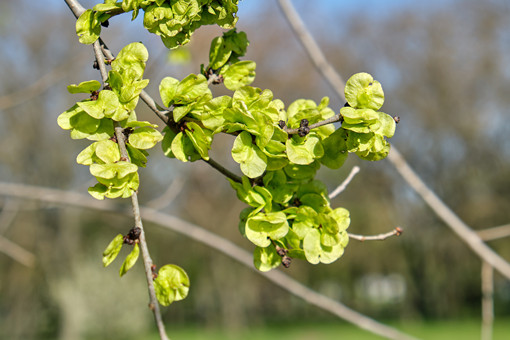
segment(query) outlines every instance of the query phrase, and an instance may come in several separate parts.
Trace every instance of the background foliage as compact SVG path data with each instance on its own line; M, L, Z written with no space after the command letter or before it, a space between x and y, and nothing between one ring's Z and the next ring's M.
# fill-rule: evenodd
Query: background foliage
M296 1L297 7L335 67L346 77L361 70L371 73L385 86L385 112L401 115L398 132L392 140L424 179L466 222L477 230L510 222L510 161L508 84L510 5L502 1L445 1L411 6L409 2L392 1L382 8L367 0L349 8L332 1L314 2ZM354 222L348 231L363 234L384 232L399 224L406 229L404 236L377 243L351 243L340 261L324 267L295 262L287 272L301 281L369 315L403 321L476 317L480 314L480 262L403 183L387 161L372 164L350 157L342 172L325 170L320 174L330 190L340 183L352 166L359 165L363 168L350 187L331 204L348 208ZM29 269L0 254L0 338L126 338L152 330L151 315L146 310L147 295L140 263L120 281L116 268L101 269L101 253L112 236L127 229L131 222L127 218L2 198L0 233L38 256L36 266ZM73 104L64 87L88 79L98 79L89 48L76 42L73 18L62 1L33 2L4 0L0 5L1 64L0 91L0 180L83 191L90 185L88 169L68 161L88 144L69 141L68 133L55 126L56 117ZM147 224L147 234L154 258L174 262L188 270L193 286L187 299L164 311L168 323L193 323L195 327L221 326L230 329L292 320L325 321L333 318L293 298L230 259L183 237ZM257 61L257 77L254 86L270 89L288 104L298 98L310 98L319 103L324 94L334 98L292 36L272 0L257 1L258 6L247 0L241 2L239 30L246 31L251 42L245 59ZM203 164L183 164L167 160L159 150L151 154L152 167L140 171L142 205L164 194L170 182L177 196L167 210L251 249L250 243L238 234L237 215L244 208L222 176ZM154 79L146 88L154 95L161 79L169 74L178 79L198 70L196 65L207 64L209 42L221 30L204 28L194 33L189 64L168 63L176 58L167 54L159 38L142 31L140 22L127 26L119 23L101 32L114 52L131 42L141 41L152 51L144 77ZM510 316L510 284L496 275L496 318ZM220 149L230 150L232 139L224 136L217 139L212 156L235 170L238 165ZM508 238L489 244L509 260ZM138 119L155 121L152 113L140 106ZM331 107L344 105L332 100ZM88 8L94 3L83 1Z

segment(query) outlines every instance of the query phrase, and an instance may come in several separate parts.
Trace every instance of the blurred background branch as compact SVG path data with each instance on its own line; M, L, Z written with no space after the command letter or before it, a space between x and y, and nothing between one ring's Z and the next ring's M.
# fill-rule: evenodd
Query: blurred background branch
M150 208L140 207L140 213L146 220L180 233L204 244L236 260L269 280L273 283L310 304L325 310L355 325L372 333L391 339L411 340L415 338L357 312L336 301L316 292L300 283L278 270L267 272L260 272L254 268L252 254L229 241L198 226L182 220L174 216L165 214ZM55 189L0 182L0 194L28 200L38 200L63 205L69 205L84 208L116 212L122 212L118 205L110 200L101 202L84 195Z
M505 260L490 248L484 244L480 237L459 218L453 212L447 205L443 203L435 193L427 186L410 166L393 144L388 158L405 180L424 200L431 208L457 235L461 239L482 259L490 264L503 275L510 280L510 263ZM341 78L335 70L328 62L321 49L316 43L289 0L278 0L282 12L311 59L316 67L341 99L345 99L343 92L344 83Z
M478 236L482 239L486 241L490 241L495 240L502 238L509 237L510 235L510 224L506 224L506 225L499 226L485 229L477 231Z
M396 113L402 118L392 142L425 183L486 241L485 227L506 225L510 220L510 174L509 111L510 6L507 0L351 2L294 0L294 6L330 64L345 76L366 70L383 84L385 95L384 112ZM342 169L319 173L331 193L356 165L364 168L333 203L349 209L352 221L348 231L361 235L379 235L388 226L405 225L406 234L380 242L362 243L351 240L341 260L326 266L311 266L295 261L285 273L313 289L375 319L386 320L419 338L472 338L480 335L482 260L454 234L445 230L444 224L416 192L403 181L390 162L364 162L350 156ZM129 277L118 280L118 268L101 269L101 253L114 235L130 228L129 208L118 202L127 215L69 207L63 210L54 204L3 199L2 236L37 257L32 269L0 254L0 339L135 339L155 337L152 315L139 306L148 302L142 265L136 265ZM36 96L15 95L17 104L0 109L0 181L85 192L91 177L87 168L73 163L72 158L87 145L82 141L69 142L69 133L58 128L55 118L82 97L65 92L66 86L98 77L89 48L78 43L73 27L75 22L62 0L0 0L0 64L0 97L5 98L31 86L61 65L63 74ZM300 336L319 339L358 338L373 336L291 296L243 265L177 233L152 227L153 222L145 221L154 261L174 261L188 270L193 287L187 299L163 311L163 319L172 320L172 337L190 339L192 331L213 340L231 337L288 339L291 328L300 327ZM309 98L318 103L323 96L330 96L330 107L337 112L345 102L320 74L282 17L275 0L240 1L238 31L246 31L250 42L246 59L257 61L256 87L270 90L287 105L299 98ZM251 246L238 232L239 213L246 207L239 203L225 177L202 162L187 164L171 161L156 147L151 153L148 167L139 171L143 188L137 196L143 206L164 194L172 181L186 181L185 187L164 211L247 248ZM150 51L145 77L152 79L146 89L157 101L159 80L167 76L182 79L206 63L211 39L222 34L215 26L196 30L188 50L187 64L174 64L159 38L142 31L142 14L133 23L130 16L113 17L116 24L102 30L101 35L115 52L131 42L142 41ZM510 281L497 273L493 274L493 339L506 339L510 331ZM209 154L230 170L238 166L225 151L232 146L232 136L218 136ZM163 116L167 113L152 100L151 108L138 104L137 117L155 123L154 109ZM506 260L510 259L510 247L503 233L489 245ZM214 97L228 94L220 85L212 88ZM99 1L79 0L89 9Z
M10 257L14 260L18 262L27 267L32 268L35 262L35 256L30 252L2 236L0 234L0 252Z

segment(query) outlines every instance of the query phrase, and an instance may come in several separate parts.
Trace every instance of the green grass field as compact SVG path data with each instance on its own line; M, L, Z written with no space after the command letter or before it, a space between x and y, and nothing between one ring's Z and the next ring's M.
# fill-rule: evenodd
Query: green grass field
M277 325L226 332L219 329L184 327L173 328L167 324L167 332L172 340L259 340L263 339L273 340L334 340L343 339L370 340L383 339L377 336L346 323L330 324L308 324L298 323L298 325ZM392 325L419 339L448 340L456 339L469 340L480 340L480 324L478 320L466 320L462 321L411 322ZM510 319L500 319L495 321L493 340L510 340Z

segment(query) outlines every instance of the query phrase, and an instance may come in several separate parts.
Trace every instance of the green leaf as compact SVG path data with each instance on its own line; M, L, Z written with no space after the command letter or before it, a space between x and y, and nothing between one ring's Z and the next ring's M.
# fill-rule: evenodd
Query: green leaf
M140 121L135 120L131 121L128 121L123 127L125 128L130 127L134 128L141 127L148 127L157 128L158 126L147 121Z
M319 121L321 117L320 113L315 102L312 100L298 99L289 105L287 112L288 121L287 122L287 126L291 128L298 128L302 119L307 119L310 125Z
M373 133L357 133L352 131L348 133L348 137L346 143L347 148L349 152L368 151L371 149L374 144L374 140L375 134Z
M214 70L219 69L227 63L232 53L232 50L228 48L226 44L225 45L225 40L223 36L217 37L212 40L209 53L209 67Z
M194 147L198 152L203 159L209 160L208 150L211 148L212 138L210 134L207 130L203 130L199 125L193 122L187 123L187 128L185 132L190 141L192 142Z
M125 274L133 267L137 260L139 256L139 247L138 243L135 243L133 248L129 255L126 257L120 269L119 273L121 277Z
M110 138L114 134L113 123L110 119L103 119L99 120L92 117L82 110L78 105L74 105L71 109L61 114L58 118L58 123L61 128L71 131L70 135L72 139L81 139L86 138L90 140L102 140Z
M331 247L321 244L321 233L316 229L311 229L304 238L303 243L303 248L307 261L313 264L318 264L319 262L327 264L331 263L335 261L340 257L341 257L344 251L344 246L341 241L336 245Z
M283 168L288 177L295 180L304 180L314 178L315 174L320 167L320 163L316 161L308 165L302 165L290 163Z
M347 135L345 129L338 129L333 133L331 134L321 142L324 150L324 154L320 161L324 165L332 169L337 169L341 167L344 163L348 155L346 143Z
M92 164L90 167L90 173L96 177L100 177L105 179L122 178L129 174L137 171L138 167L130 162L121 161L111 164Z
M190 74L180 82L177 88L176 93L174 100L175 104L185 104L196 101L201 97L210 92L208 87L207 80L202 74L197 75L193 74Z
M122 234L118 234L108 245L104 251L103 254L102 263L103 261L103 266L106 267L113 262L119 253L121 249L124 242Z
M289 227L285 213L278 211L280 212L260 213L254 216L251 216L247 221L245 230L246 236L251 242L260 247L266 247L270 245L272 240L276 240L285 237L289 229Z
M378 114L375 110L371 109L357 109L350 107L343 107L340 111L345 123L353 125L363 123L367 126L371 124L376 123L379 118Z
M304 139L297 136L293 136L293 138L287 140L286 147L287 155L290 161L296 164L305 165L312 163L316 158L321 158L324 154L324 150L321 143L319 138L315 135L309 134Z
M105 198L119 198L117 197L127 198L131 196L138 188L139 184L139 177L137 172L134 172L120 178L119 177L109 178L96 177L99 183L93 187L89 188L89 193L95 198L101 200ZM90 167L97 165L98 164L94 164Z
M97 129L93 133L86 136L87 139L97 141L104 140L110 138L114 135L114 131L113 122L111 119L102 119L99 121L99 125ZM71 138L73 138L73 132L71 132Z
M157 130L151 127L142 127L134 130L129 136L128 141L130 145L138 149L142 149L144 150L149 149L155 146L159 142L163 139L163 135Z
M394 119L389 115L385 113L378 111L380 126L377 130L373 131L374 132L389 138L393 137L396 127L396 123Z
M233 63L239 60L237 59L246 53L246 49L248 45L248 41L245 33L241 32L237 33L235 29L223 33L223 36L214 38L211 43L209 54L209 64L208 68L215 70L217 70L223 67L228 63Z
M225 109L231 107L232 102L232 98L228 96L221 96L212 99L204 105L204 111L202 115L201 120L204 126L209 129L213 131L219 130L224 126L225 120L223 113Z
M220 73L224 78L224 84L227 89L234 91L252 83L255 78L255 73L256 63L252 61L240 61L236 63L223 68Z
M92 117L96 119L100 119L104 117L110 118L116 113L118 108L120 104L118 98L115 93L109 90L102 90L99 94L97 100L89 100L78 102L78 106L86 112Z
M164 134L162 142L162 149L165 156L171 158L175 158L175 156L172 151L171 146L172 148L172 143L177 134L166 126L163 130L163 134Z
M245 32L236 32L236 28L224 33L225 42L229 49L233 51L233 52L237 57L244 56L246 52L249 42L247 36ZM233 5L238 1L231 1L230 5L225 4L222 6L226 7L231 6L231 10L237 11L237 5Z
M245 175L251 178L255 178L263 174L267 166L267 158L257 145L253 145L251 134L243 130L236 138L232 150L232 156L235 161L240 164L241 170Z
M185 133L180 132L172 139L171 146L171 151L174 157L178 159L183 162L194 161L201 159L201 156L195 148L191 140Z
M72 94L79 93L91 93L100 89L101 88L101 84L99 81L95 80L89 80L91 81L87 81L79 83L78 85L74 84L67 86L67 88L68 92Z
M340 232L344 231L349 227L350 221L350 214L348 210L340 207L335 209L329 214L332 218L334 218L338 226L338 228Z
M91 44L95 42L98 38L100 34L101 30L101 23L98 19L96 13L89 9L80 15L76 22L76 32L79 38L80 43L85 44Z
M171 77L164 77L160 83L159 88L160 95L163 103L166 107L169 107L171 102L172 102L176 94L179 83L179 80Z
M318 264L320 261L321 250L320 237L320 232L316 229L309 229L303 241L303 248L307 261L313 264Z
M121 75L125 85L132 84L136 81L141 80L145 69L145 64L149 57L148 52L144 45L139 42L135 42L129 44L122 48L122 49L117 56L111 63L112 70L117 72ZM146 79L146 82L142 88L147 85L148 81Z
M375 81L371 75L367 73L357 73L348 80L345 87L345 96L347 101L352 108L363 108L372 109L376 111L380 109L384 102L384 93L381 84L377 81Z
M139 167L145 167L147 162L147 157L148 153L144 150L140 150L134 147L129 144L126 144L126 148L128 152L129 158L131 162Z
M106 12L114 10L117 10L121 8L121 3L116 3L114 2L112 3L98 4L93 7L92 10L95 11L102 12Z
M188 294L190 283L189 278L185 271L180 267L176 265L165 265L158 270L158 275L154 282L154 286L157 298L160 304L164 306L169 306L172 302L184 299Z
M88 193L94 198L98 200L104 200L105 197L108 191L108 188L104 185L100 183L96 183L93 187L89 187L88 189Z
M90 116L84 111L76 104L73 107L64 112L58 117L57 122L60 127L65 130L71 130L71 138L78 139L87 138L96 133L100 127L101 121ZM113 124L112 129L113 131Z
M96 144L95 153L97 157L106 163L114 163L120 160L121 156L118 144L110 140L105 140L99 142L93 143Z
M265 208L270 209L272 202L272 195L266 188L257 186L252 186L248 177L244 176L242 178L242 183L238 183L230 180L231 185L236 192L239 199L243 202L251 206L256 208L255 213Z
M260 247L256 247L254 251L253 257L254 265L257 269L263 272L266 272L270 270L279 266L281 262L281 257L278 255L274 246L270 244L270 246L264 248Z
M313 208L303 205L298 208L295 219L292 225L292 230L300 240L303 240L310 230L317 226L317 222L318 214Z
M173 112L173 118L175 122L178 122L179 121L189 113L193 107L193 104L189 104L191 105L187 105L174 107Z
M87 165L91 165L94 161L95 151L97 144L93 143L79 153L76 159L77 164Z
M297 184L290 182L282 169L277 171L270 171L264 176L263 181L265 188L270 191L274 202L284 204L290 201L294 194L297 188Z

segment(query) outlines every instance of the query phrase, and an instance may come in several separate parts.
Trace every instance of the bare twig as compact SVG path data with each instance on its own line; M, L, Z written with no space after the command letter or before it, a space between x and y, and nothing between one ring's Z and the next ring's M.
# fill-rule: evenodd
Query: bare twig
M347 177L334 191L329 194L329 198L332 199L334 198L346 189L346 188L352 180L356 174L360 171L360 167L358 166L354 166Z
M140 97L157 116L167 125L170 129L175 130L176 128L172 119L166 115L171 112L167 110L161 110L159 106L150 95L146 92L142 90ZM242 182L241 178L233 173L211 158L208 160L201 159L212 167L227 177L231 179L236 182ZM98 39L99 42L104 55L109 59L113 59L114 56L103 41L100 39Z
M76 18L78 18L84 11L85 13L85 9L78 1L74 0L64 0Z
M395 229L389 232L381 234L375 235L366 236L364 235L360 235L349 233L348 234L349 238L355 239L359 241L366 241L383 240L396 235L396 236L400 236L403 232L403 231L400 227L396 227Z
M167 110L160 110L157 105L153 98L144 90L142 90L141 94L140 92L140 97L153 112L167 125L169 125L170 121L170 120L167 115L170 112Z
M496 240L502 238L509 237L510 235L510 224L506 224L506 225L499 226L481 230L478 230L477 233L480 238L485 241L489 241Z
M316 68L322 75L333 90L345 101L344 92L345 83L342 78L328 62L318 45L313 38L302 21L292 4L289 0L278 0L278 3L285 17L296 36L298 37L300 42Z
M108 78L108 72L107 72L103 54L102 54L99 42L96 40L93 44L93 48L95 56L101 75L103 83L105 86Z
M501 257L484 243L476 233L470 228L444 204L432 190L428 188L400 154L396 148L392 145L388 158L405 180L424 200L441 219L483 260L488 262L506 278L510 279L510 264ZM341 79L337 73L326 60L318 45L314 42L312 37L302 22L289 0L278 0L283 13L310 57L320 72L336 92L341 99L345 100L344 94L339 85L337 78Z
M414 339L414 338L395 329L380 323L347 307L339 302L329 298L303 285L282 272L275 270L268 272L260 272L254 268L252 255L233 243L209 231L171 215L162 213L150 208L140 207L140 213L144 215L144 220L182 234L206 245L236 260L292 294L315 306L331 313L361 328L384 337L392 339ZM128 214L122 206L112 201L98 201L86 195L62 190L19 184L0 182L0 195L47 202L67 206L72 206L108 212L117 212Z
M163 340L168 340L165 329L156 295L154 286L152 269L153 263L150 255L145 237L145 234L139 208L137 193L133 192L131 196L133 215L136 227L140 229L139 242L143 260L147 281L150 301L149 306L153 313L160 337ZM104 58L99 41L97 40L93 43L93 47L96 59L103 81L103 85L107 83L108 75L105 63ZM126 148L123 130L119 122L114 121L114 127L116 139L119 147L122 159L129 161L129 156Z
M334 116L310 125L308 127L310 130L316 128L326 125L338 122L342 120L342 117L339 113ZM298 128L291 129L286 127L282 129L290 135L294 134L298 134L301 130Z
M0 252L10 257L16 261L30 268L34 267L35 260L35 256L31 253L15 243L0 235Z
M494 317L494 303L493 296L494 292L493 269L491 265L484 261L483 260L481 270L482 292L482 319L481 340L491 340L492 338Z
M161 340L168 340L165 329L155 291L153 280L152 268L153 264L148 248L143 225L140 213L140 210L136 191L135 193L134 191L131 197L133 215L136 227L140 228L141 232L139 236L139 242L141 251L148 285L150 302L149 307L153 312ZM129 159L127 150L125 144L125 139L122 127L118 122L114 122L115 130L115 134L121 154L124 159Z
M221 173L232 180L239 183L242 183L242 178L237 175L233 173L211 158L209 158L209 160L202 159L202 160Z

